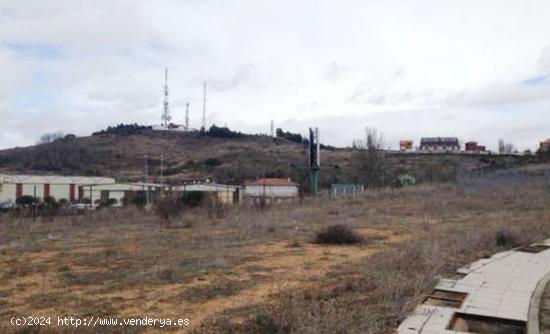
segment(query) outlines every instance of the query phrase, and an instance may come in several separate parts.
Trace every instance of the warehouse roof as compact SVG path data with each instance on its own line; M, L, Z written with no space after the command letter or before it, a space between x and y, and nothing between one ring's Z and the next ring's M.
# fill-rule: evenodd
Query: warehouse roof
M283 178L259 178L259 179L248 181L245 182L245 185L250 186L298 186L298 184L293 182L289 179Z
M111 184L116 182L113 178L102 177L74 176L69 176L47 175L34 175L16 174L12 175L8 174L0 174L0 183L9 183L32 184L59 184L57 185L66 184L66 185L73 184L77 185L96 184Z
M198 183L194 184L189 184L176 186L171 189L177 191L192 192L196 191L203 192L232 192L236 191L241 188L240 186L220 184L214 183Z

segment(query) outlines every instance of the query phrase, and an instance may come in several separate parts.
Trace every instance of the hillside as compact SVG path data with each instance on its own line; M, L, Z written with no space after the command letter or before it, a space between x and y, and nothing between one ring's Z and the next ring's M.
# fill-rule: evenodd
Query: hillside
M148 156L150 180L160 181L161 155L163 155L165 180L174 182L189 179L212 178L219 182L240 182L246 179L260 176L289 177L301 183L307 183L307 151L303 144L280 138L271 138L266 136L246 135L236 138L217 138L195 132L170 132L145 129L135 133L120 134L100 133L85 137L67 137L51 143L0 151L0 173L20 173L90 175L110 176L124 181L140 181L144 179L144 160ZM385 153L382 161L371 161L364 157L365 153L345 148L321 150L321 185L337 182L367 182L366 175L378 170L376 177L383 179L383 184L390 184L397 175L408 173L414 175L421 181L444 181L453 180L457 173L480 170L514 167L527 163L534 159L510 156L485 156L434 154L426 155Z
M144 160L148 157L151 178L156 181L160 176L161 154L164 160L164 174L167 180L215 177L225 180L248 178L264 175L289 176L297 177L300 170L304 170L307 160L306 149L300 144L282 138L274 139L263 136L244 136L240 138L215 138L194 133L145 130L137 134L120 135L116 134L97 134L86 137L60 139L51 143L0 151L0 170L4 172L31 173L46 173L100 175L111 176L126 180L142 180L144 176ZM324 155L328 162L339 154Z

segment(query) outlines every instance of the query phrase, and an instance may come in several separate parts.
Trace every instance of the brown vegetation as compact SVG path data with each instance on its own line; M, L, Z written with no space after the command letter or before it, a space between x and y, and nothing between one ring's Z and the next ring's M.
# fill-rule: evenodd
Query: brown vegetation
M337 245L352 244L357 244L363 242L363 237L347 226L343 225L330 225L317 232L315 242L319 244L333 244Z
M192 321L189 330L199 333L390 333L434 285L439 276L452 275L457 268L506 248L539 240L550 236L550 194L539 176L533 175L510 187L504 182L495 182L495 188L477 187L475 182L465 182L460 185L421 186L395 190L382 190L351 198L306 200L302 203L283 204L264 211L243 207L226 208L212 215L203 207L190 209L172 219L169 228L162 227L155 213L136 209L106 209L84 215L33 221L27 218L0 217L0 327L13 315L34 314L63 315L187 317ZM333 224L344 224L369 242L351 246L313 243L317 232ZM0 330L7 333L17 331L9 325ZM131 328L132 332L145 332L147 328Z
M301 184L307 184L307 157L304 145L282 138L275 139L265 136L241 136L234 138L224 138L205 136L198 133L169 132L138 128L129 132L97 134L93 136L76 138L69 136L47 143L29 147L0 150L0 172L19 173L49 173L73 175L101 175L114 177L120 180L141 181L143 177L144 155L149 157L150 181L160 182L160 152L163 152L164 180L175 183L183 179L212 178L219 182L238 182L259 176L288 177ZM353 150L346 148L336 149L327 147L321 151L323 171L320 175L320 184L324 187L336 182L358 182L373 187L394 185L397 175L406 174L414 175L420 182L453 182L459 173L477 169L514 167L523 164L528 158L505 156L387 154L378 150L382 146L367 144L366 148Z

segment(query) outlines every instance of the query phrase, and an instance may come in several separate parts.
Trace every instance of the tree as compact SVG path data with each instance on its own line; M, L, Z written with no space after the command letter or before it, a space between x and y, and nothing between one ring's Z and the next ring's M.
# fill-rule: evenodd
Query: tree
M511 143L506 143L503 139L499 139L498 142L498 150L499 154L510 154L518 151L516 149L515 146Z
M108 134L120 135L125 136L129 135L140 134L147 130L151 130L153 128L150 126L145 126L136 124L138 123L130 124L122 124L122 123L113 127L109 126L107 129L92 133L93 136Z
M367 127L365 130L366 134L366 149L369 150L381 150L383 145L383 138L382 133L378 132L376 129Z
M288 132L283 131L281 128L277 128L276 131L276 137L280 138L284 138L291 141L299 143L301 143L303 142L303 138L300 134Z
M233 131L226 127L219 127L215 125L212 125L206 134L211 137L224 138L239 138L245 136L240 132Z
M505 150L505 146L504 141L503 139L498 139L498 150L499 154L503 154Z
M387 161L385 152L382 150L383 144L383 136L379 131L373 128L365 128L365 140L358 142L354 145L358 150L354 151L352 158L352 163L357 171L358 181L360 182L364 182L367 187L381 187L388 184Z
M59 139L65 138L64 137L64 133L60 131L55 132L49 133L48 133L41 135L39 142L39 144L45 144L53 142Z

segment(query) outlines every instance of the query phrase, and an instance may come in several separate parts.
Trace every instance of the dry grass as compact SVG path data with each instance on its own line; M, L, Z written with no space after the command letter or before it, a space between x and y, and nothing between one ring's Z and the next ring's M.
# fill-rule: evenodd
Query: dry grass
M389 333L433 285L438 276L452 274L456 268L510 246L504 239L519 244L545 238L550 232L549 196L544 187L530 181L511 188L502 187L497 191L470 191L450 185L430 186L373 192L356 198L307 200L300 204L286 204L261 211L239 206L211 216L202 209L188 211L169 226L161 225L154 214L134 209L104 210L85 216L61 217L52 221L33 221L0 216L0 328L11 315L82 315L186 317L191 320L191 330L200 333ZM334 224L342 224L354 230L370 242L354 246L322 245L313 243L317 231ZM12 327L4 327L1 332L14 331ZM134 333L147 330L133 328Z

